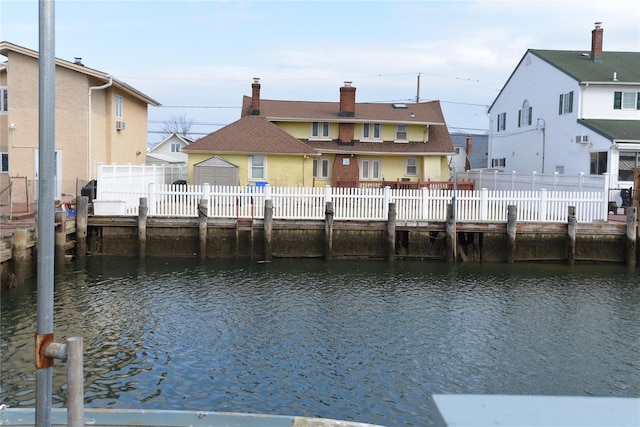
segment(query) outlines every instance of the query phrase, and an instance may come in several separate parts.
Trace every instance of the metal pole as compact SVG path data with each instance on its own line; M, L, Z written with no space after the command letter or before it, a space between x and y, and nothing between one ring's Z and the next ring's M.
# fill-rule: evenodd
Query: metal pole
M42 345L53 340L54 239L54 211L55 181L54 177L55 135L55 62L54 39L54 0L39 0L39 168L38 221L37 296L36 374L36 409L35 424L39 426L51 426L52 381L52 362L42 361Z
M84 405L83 374L83 341L82 337L71 337L67 339L67 382L68 386L67 413L67 425L70 427L80 427L84 426Z

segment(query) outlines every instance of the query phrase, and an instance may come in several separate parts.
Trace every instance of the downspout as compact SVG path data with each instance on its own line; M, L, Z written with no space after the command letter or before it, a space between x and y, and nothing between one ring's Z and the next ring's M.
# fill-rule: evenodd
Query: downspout
M103 85L99 86L90 87L88 94L88 180L90 181L92 178L92 91L105 89L111 86L113 82L112 77L108 75L109 79L109 82Z

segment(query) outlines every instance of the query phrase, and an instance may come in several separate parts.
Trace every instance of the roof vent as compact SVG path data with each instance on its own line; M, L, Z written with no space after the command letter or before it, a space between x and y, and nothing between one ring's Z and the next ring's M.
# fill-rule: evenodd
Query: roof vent
M80 57L74 57L74 64L82 66L85 65L82 62L82 58Z
M400 109L404 109L408 108L407 104L405 103L396 103L392 104L393 108Z

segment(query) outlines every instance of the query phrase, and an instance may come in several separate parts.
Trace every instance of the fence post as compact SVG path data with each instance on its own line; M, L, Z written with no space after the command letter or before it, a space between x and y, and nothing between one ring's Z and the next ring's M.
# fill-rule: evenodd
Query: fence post
M156 187L155 183L151 182L148 186L148 207L150 207L150 209L148 213L148 215L153 216L157 214L156 206L157 204L156 191Z
M568 265L575 265L575 255L576 239L577 229L576 210L576 206L568 206L568 227L567 231L568 235Z
M542 188L540 192L539 211L539 216L538 220L542 222L546 222L548 220L547 215L547 206L548 196L546 188Z
M263 227L264 231L264 257L265 261L272 261L272 239L273 217L273 201L269 198L264 201ZM266 192L266 186L265 188L265 194Z
M211 184L205 183L202 186L202 194L201 198L207 200L207 216L211 215L213 208L213 196L211 188Z
M384 212L383 217L386 221L389 217L389 210L391 202L391 191L390 186L385 186L383 192L383 200ZM394 207L395 209L395 205L394 203Z
M608 173L603 173L604 181L603 198L601 212L603 216L602 217L604 221L608 221L608 216L609 208L608 210L609 197L609 193L611 182L611 175Z
M148 213L147 198L142 197L139 199L138 218L138 233L139 255L139 259L145 259L146 255L146 244L147 240L146 229L147 217Z
M428 220L428 216L429 190L427 187L422 187L421 190L421 212L420 219L424 221Z
M388 203L388 213L387 236L387 260L393 261L395 256L395 246L396 224L396 203Z
M328 200L325 204L325 259L330 261L332 254L332 243L333 229L334 209L333 202Z
M325 188L325 206L327 202L328 203L332 202L332 188L330 185L326 185Z
M627 214L626 245L626 264L631 267L635 267L637 263L637 258L636 260L637 252L637 243L636 239L637 235L637 208L633 207L626 208Z
M516 247L517 221L517 205L508 205L507 231L507 252L507 259L508 263L514 263L515 259Z
M199 258L202 260L206 259L207 230L208 220L208 200L203 198L204 199L200 199L198 206L198 216L199 238Z
M480 192L481 199L480 202L480 219L485 222L488 218L488 189L486 188L482 188Z

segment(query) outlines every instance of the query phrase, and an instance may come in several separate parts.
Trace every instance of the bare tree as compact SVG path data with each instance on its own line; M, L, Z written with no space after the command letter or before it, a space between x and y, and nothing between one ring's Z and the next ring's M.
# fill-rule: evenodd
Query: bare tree
M169 136L170 134L175 133L181 136L188 137L191 129L196 122L192 119L188 119L186 114L179 116L170 116L170 118L164 122L162 129L161 129L165 137Z

